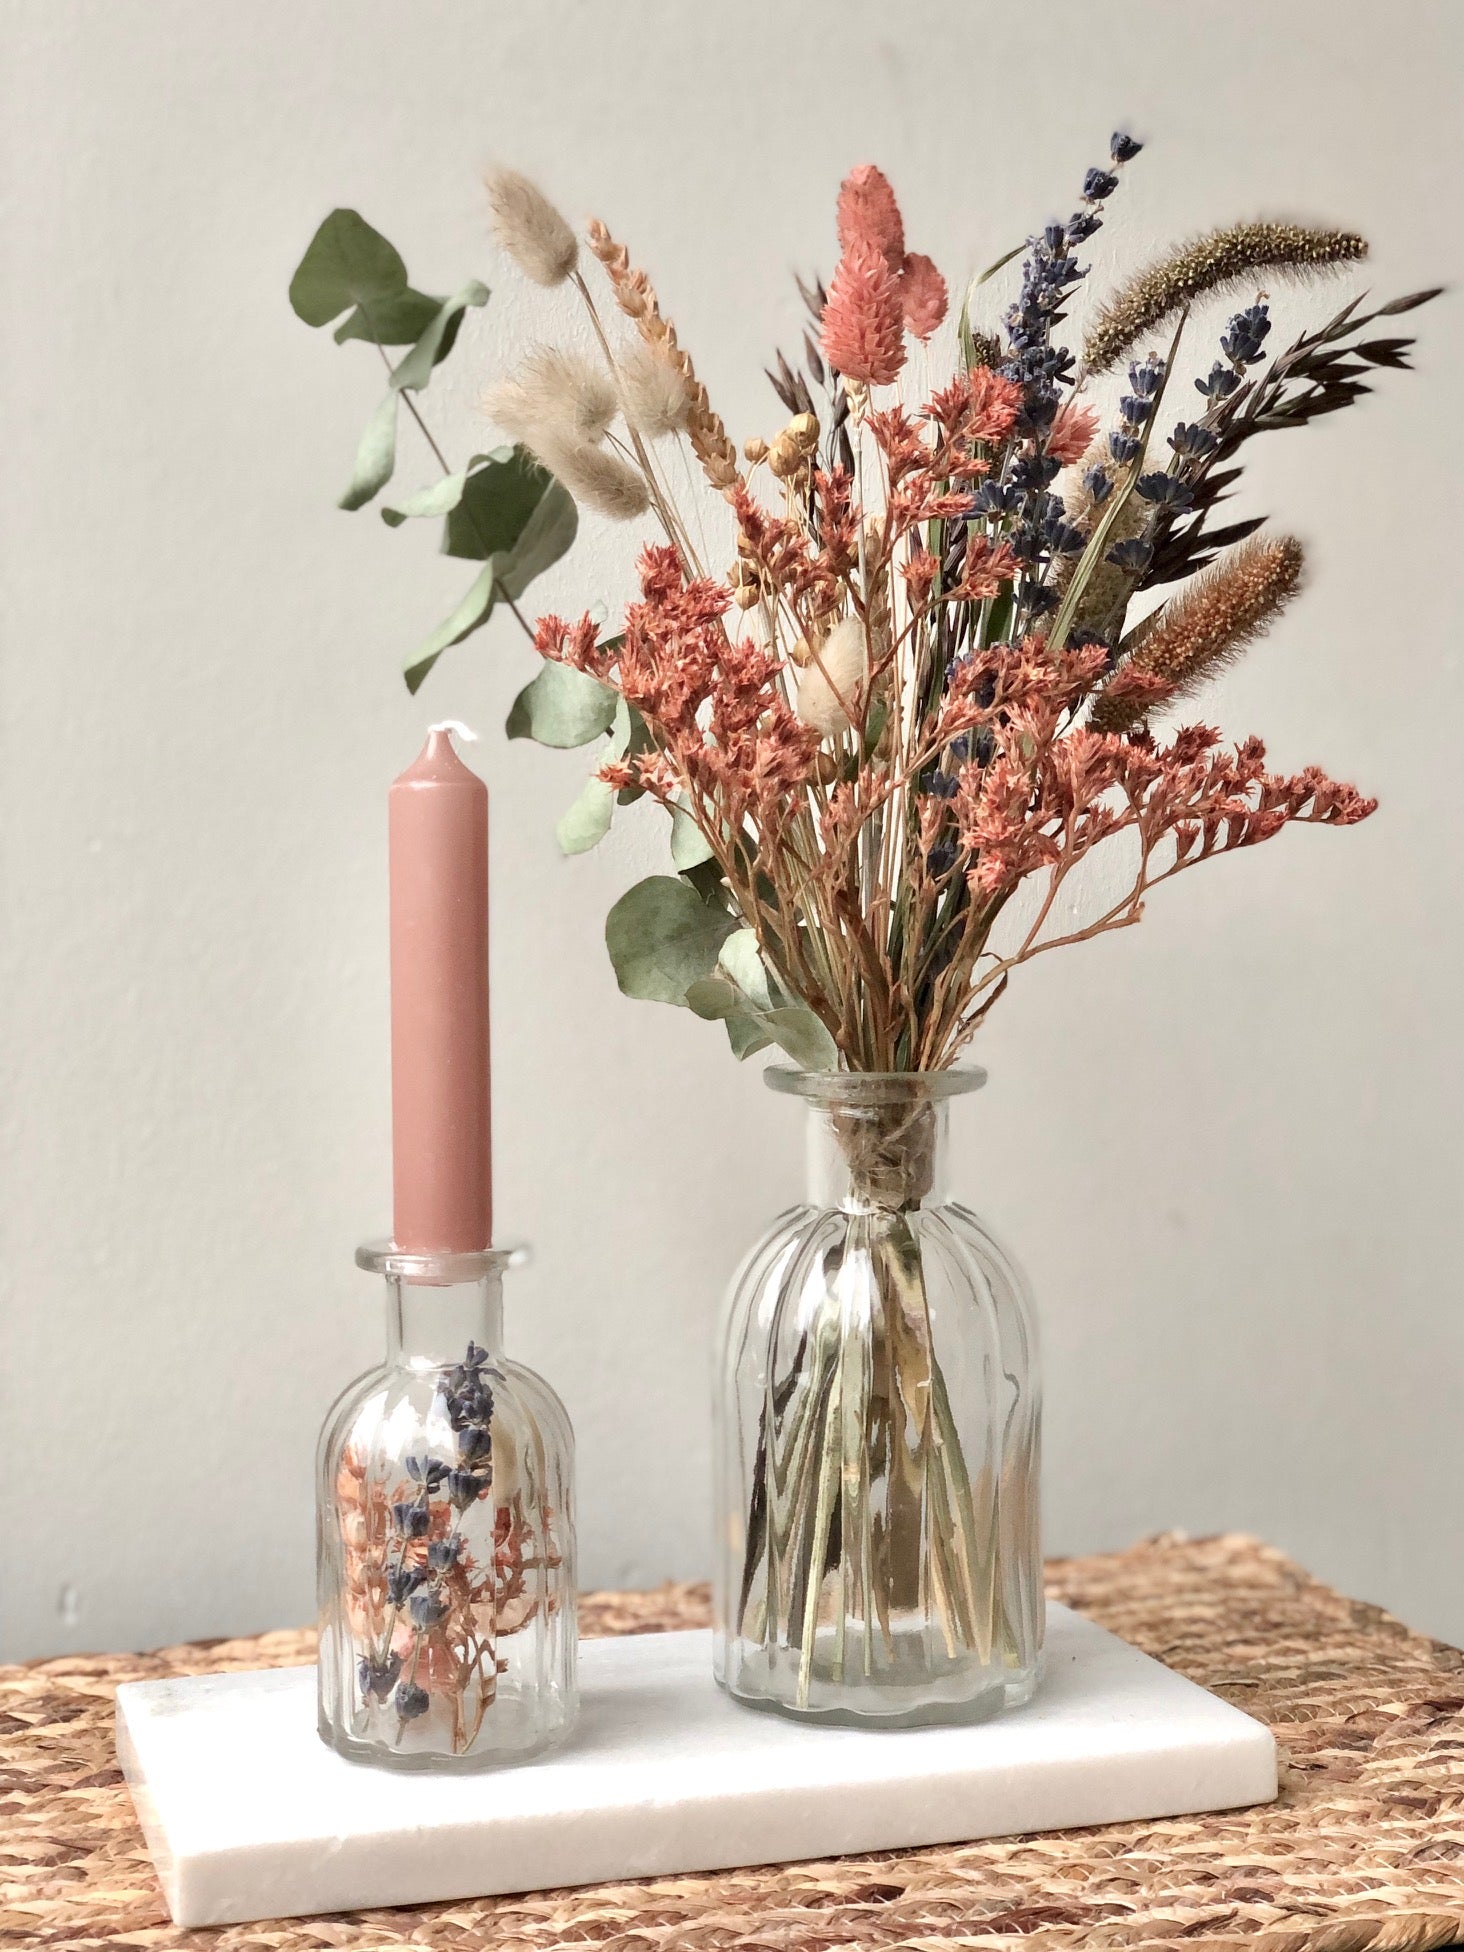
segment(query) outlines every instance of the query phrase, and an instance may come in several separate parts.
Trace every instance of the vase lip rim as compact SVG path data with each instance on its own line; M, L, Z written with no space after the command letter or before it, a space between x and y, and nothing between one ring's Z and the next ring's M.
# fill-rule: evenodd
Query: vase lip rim
M823 1106L870 1107L916 1102L938 1102L980 1089L988 1080L988 1072L978 1065L965 1065L930 1071L882 1072L810 1071L787 1065L769 1065L762 1074L767 1088Z
M369 1241L356 1249L356 1265L365 1271L422 1285L447 1286L469 1283L500 1274L529 1260L529 1248L519 1242L481 1250L437 1251L400 1249L391 1239Z

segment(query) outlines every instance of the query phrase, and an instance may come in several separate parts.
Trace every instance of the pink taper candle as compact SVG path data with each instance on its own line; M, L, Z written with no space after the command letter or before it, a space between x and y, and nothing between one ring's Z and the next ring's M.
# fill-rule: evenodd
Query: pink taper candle
M393 783L389 795L390 927L395 1244L405 1252L474 1252L492 1242L488 937L488 793L483 781L458 758L447 729L436 727L416 761Z

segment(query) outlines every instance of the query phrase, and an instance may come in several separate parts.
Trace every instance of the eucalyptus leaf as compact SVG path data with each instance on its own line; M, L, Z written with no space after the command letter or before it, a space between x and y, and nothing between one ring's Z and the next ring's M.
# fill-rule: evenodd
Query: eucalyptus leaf
M578 522L573 502L560 485L521 448L494 450L479 468L471 468L454 500L453 476L423 495L439 492L449 503L444 544L447 553L485 562L482 573L457 609L406 662L408 689L417 691L438 655L483 625L499 596L516 600L532 577L570 546ZM412 513L419 498L411 498L396 514ZM472 526L471 546L452 546L454 539L464 545L469 522Z
M466 470L445 476L397 504L384 506L380 512L384 522L394 527L414 518L432 518L444 516L456 507L462 496L467 474Z
M753 1009L759 1013L766 1013L773 1008L767 973L763 964L755 931L750 928L739 928L722 944L719 954L719 967L735 985Z
M556 829L556 837L562 853L572 855L587 851L597 845L609 830L614 813L614 789L596 776L592 775L573 804L560 819Z
M392 371L390 384L396 391L422 389L429 382L434 366L450 347L447 338L449 331L454 333L465 309L485 305L490 293L480 281L470 280L448 299L442 301L432 319L410 351Z
M420 339L445 301L441 297L422 293L408 287L399 293L358 305L336 329L333 336L338 345L357 338L384 347L412 346ZM438 353L439 362L451 349L451 339L446 337ZM455 320L451 337L457 333Z
M628 716L628 734L623 755L631 761L654 749L654 740L641 714L633 707L627 705L625 709ZM642 797L646 789L638 783L620 789L616 801L621 807L633 804Z
M726 1028L730 1046L735 1057L740 1061L769 1047L774 1040L761 1019L738 1012L726 1018Z
M729 905L721 868L715 861L709 860L682 871L681 878L694 888L702 900L729 912ZM734 919L729 926L734 927L740 925Z
M500 587L516 600L533 580L568 551L577 533L578 510L571 496L555 478L549 476L543 492L514 544L496 554Z
M574 502L553 478L522 446L492 450L481 467L470 468L461 496L448 514L442 552L462 559L482 561L513 549L525 535L535 514L547 496L557 509L561 499L570 505L570 524L559 555L574 538ZM531 549L535 547L543 532L530 536ZM555 557L550 555L539 566L546 567Z
M545 746L560 749L576 748L609 731L617 712L618 694L575 667L547 659L536 677L518 693L505 727L509 739L529 738Z
M838 1052L830 1033L820 1019L803 1004L794 1004L769 1011L763 1019L773 1038L790 1058L804 1070L825 1071L837 1068Z
M588 851L604 838L610 827L616 802L615 789L599 779L598 772L606 761L621 758L626 751L632 735L631 710L622 698L615 697L611 737L597 759L596 769L575 803L561 820L556 830L562 852L572 854Z
M383 399L369 422L358 447L351 481L337 506L352 512L372 500L390 478L395 467L398 396L390 391Z
M495 595L494 566L490 562L484 568L465 596L447 619L435 629L423 645L407 659L404 674L409 692L415 693L442 652L480 628L491 612Z
M341 207L323 219L295 271L288 292L295 314L312 327L325 326L351 306L366 306L395 297L407 290L406 266L397 250L355 211Z
M694 982L688 986L685 999L687 1006L697 1015L707 1021L724 1021L742 1009L742 999L736 987L723 976L714 975Z
M651 876L632 887L613 906L606 921L606 943L621 991L630 997L685 1005L690 984L713 975L721 945L735 925L725 912L706 904L689 883L675 876Z
M670 845L673 864L680 872L698 866L713 858L713 851L705 836L684 806L679 804L673 809Z

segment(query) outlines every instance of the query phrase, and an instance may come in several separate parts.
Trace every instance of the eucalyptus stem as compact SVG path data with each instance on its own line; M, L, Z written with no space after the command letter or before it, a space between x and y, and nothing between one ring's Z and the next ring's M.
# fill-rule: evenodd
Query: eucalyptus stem
M455 472L428 426L413 397L411 389L403 388L400 395L445 477ZM498 600L505 603L531 644L536 642L536 634L520 610L515 600L500 591L497 595ZM468 518L478 539L483 545L486 555L488 541L479 524L475 512L469 509ZM377 341L377 349L388 371L393 369L384 349Z

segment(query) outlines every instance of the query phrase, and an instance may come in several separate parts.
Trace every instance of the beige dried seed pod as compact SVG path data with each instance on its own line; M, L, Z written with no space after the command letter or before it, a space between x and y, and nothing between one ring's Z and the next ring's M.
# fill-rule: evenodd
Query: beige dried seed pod
M774 442L769 452L768 463L771 471L779 480L790 480L806 466L806 457L795 441L790 438L785 430Z
M803 452L810 453L816 447L819 436L819 423L817 417L811 412L797 414L789 423L784 431Z
M807 638L800 636L789 645L787 653L790 662L801 668L807 666L811 660L812 652Z
M768 457L769 445L767 441L759 437L753 437L744 442L743 451L745 459L751 464L755 465Z
M733 588L732 594L735 606L744 611L755 607L761 600L761 590L758 584L739 584Z

